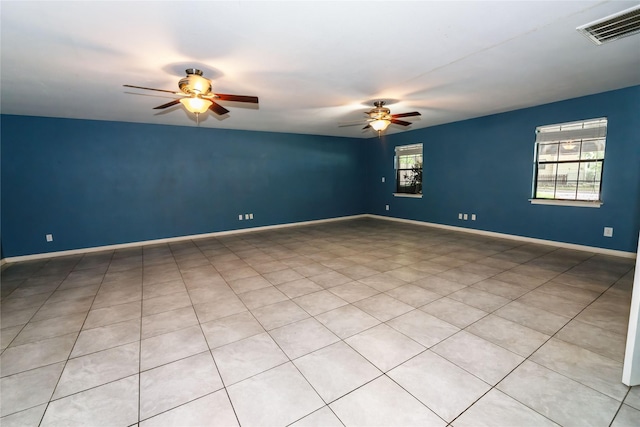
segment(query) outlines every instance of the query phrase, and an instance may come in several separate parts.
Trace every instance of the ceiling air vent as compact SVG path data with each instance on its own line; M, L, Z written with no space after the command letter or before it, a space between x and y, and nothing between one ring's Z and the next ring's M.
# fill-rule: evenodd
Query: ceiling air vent
M640 5L639 5L615 14L576 28L580 32L590 39L595 44L599 45L629 36L640 32Z

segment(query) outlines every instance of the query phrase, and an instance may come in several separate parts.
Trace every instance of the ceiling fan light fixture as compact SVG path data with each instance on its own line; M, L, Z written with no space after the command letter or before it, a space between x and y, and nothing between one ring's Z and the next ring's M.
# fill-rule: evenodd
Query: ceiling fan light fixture
M370 125L375 131L380 132L384 131L389 126L390 122L389 120L381 119L377 119L370 123Z
M197 114L205 113L209 108L212 104L212 101L198 97L190 97L186 98L183 98L179 101L184 105L186 109L192 113Z

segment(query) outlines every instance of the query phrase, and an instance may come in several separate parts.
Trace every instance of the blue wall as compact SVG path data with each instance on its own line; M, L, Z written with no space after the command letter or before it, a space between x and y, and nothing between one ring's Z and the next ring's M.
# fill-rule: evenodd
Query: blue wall
M1 203L2 257L8 257L318 219L369 213L632 252L636 251L640 217L640 86L506 113L365 140L304 135L2 115L1 120L1 146L2 186ZM530 204L534 132L537 126L603 116L609 119L603 182L603 205L600 209ZM423 142L424 146L424 195L423 199L394 198L394 146ZM475 222L457 220L458 212L478 214ZM602 237L603 226L614 226L614 238ZM254 221L237 221L240 213L254 213ZM44 235L52 232L55 241L47 244Z
M244 228L328 218L364 213L366 204L361 175L366 141L358 139L168 126L3 115L1 124L2 172L2 256L6 257L123 243ZM254 220L238 222L238 214L254 213ZM47 243L44 236L52 232L55 241Z
M632 252L636 252L640 217L640 85L630 88L459 122L391 135L375 141L368 153L369 181L373 189L369 202L368 211L376 214L564 242ZM603 205L599 208L533 205L527 200L531 197L533 152L536 126L573 121L598 117L608 117L608 129L602 188ZM395 146L423 142L424 162L423 199L414 199L393 197L395 179L393 161ZM477 222L457 220L459 212L477 215ZM603 237L603 226L614 226L614 237ZM390 211L385 211L385 204L390 204ZM387 183L380 183L383 175Z

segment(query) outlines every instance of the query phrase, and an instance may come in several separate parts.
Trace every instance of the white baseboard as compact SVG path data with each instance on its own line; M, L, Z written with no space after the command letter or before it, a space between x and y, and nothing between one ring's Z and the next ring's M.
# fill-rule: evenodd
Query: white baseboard
M362 218L372 218L406 223L468 233L552 246L626 258L636 258L636 253L608 249L548 240L533 238L448 225L370 214L360 214L348 216L325 219L257 227L232 230L151 240L70 250L3 258L0 265L10 263L65 256L136 247L198 239L231 235L278 229Z
M589 246L542 239L533 238L508 234L461 227L447 225L385 216L369 214L368 217L393 221L419 225L480 235L539 244L569 249L601 254L633 259L636 258L636 253Z
M355 215L318 220L314 220L283 224L256 227L215 232L193 235L182 236L127 243L60 251L10 257L2 259L2 264L34 260L46 258L58 257L96 252L144 246L158 244L200 239L261 231L317 224L354 219L367 217L366 214Z

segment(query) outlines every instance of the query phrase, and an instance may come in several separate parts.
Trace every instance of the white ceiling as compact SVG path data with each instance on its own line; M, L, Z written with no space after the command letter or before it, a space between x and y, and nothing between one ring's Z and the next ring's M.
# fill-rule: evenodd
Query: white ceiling
M1 1L1 113L191 126L196 122L180 105L161 111L151 109L170 100L172 95L124 88L127 84L175 90L185 68L200 68L213 82L213 92L258 96L261 101L257 110L238 103L219 102L231 111L220 118L209 112L201 118L200 127L255 130L355 137L374 137L372 130L362 131L362 126L338 127L339 123L362 119L375 100L387 100L393 114L418 110L423 116L407 119L413 123L408 129L392 125L386 133L406 131L640 84L640 34L597 47L574 29L578 26L637 5L639 1L423 1L419 2L377 1L306 2L264 1L119 2Z

